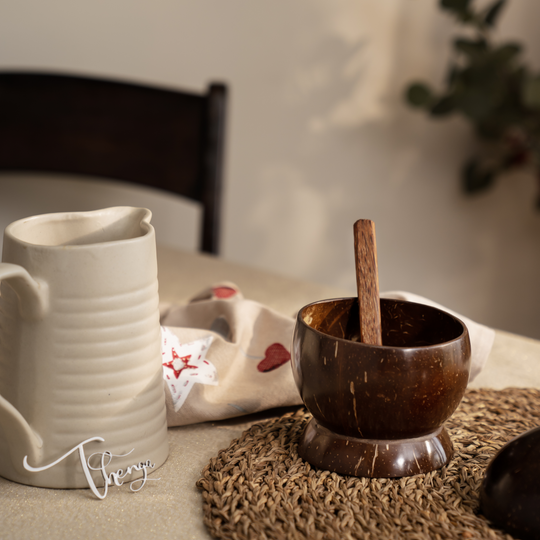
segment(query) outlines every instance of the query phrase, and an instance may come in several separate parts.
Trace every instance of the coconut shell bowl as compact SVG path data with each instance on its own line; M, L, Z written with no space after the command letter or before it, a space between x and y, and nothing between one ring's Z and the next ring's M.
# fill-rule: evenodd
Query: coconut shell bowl
M453 446L444 424L459 405L468 383L470 364L470 344L467 328L460 320L445 312L430 306L409 302L386 299L380 299L381 345L366 344L359 339L359 298L344 298L317 302L306 306L298 314L293 343L293 374L305 406L313 416L299 440L298 454L315 467L347 475L365 477L401 477L430 472L447 464L453 455Z

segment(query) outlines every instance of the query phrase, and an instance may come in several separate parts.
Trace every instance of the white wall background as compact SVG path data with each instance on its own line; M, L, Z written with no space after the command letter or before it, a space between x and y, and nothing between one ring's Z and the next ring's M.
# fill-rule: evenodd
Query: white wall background
M470 199L459 191L458 169L475 144L467 125L458 119L436 123L407 108L401 99L404 85L418 77L439 83L443 76L453 22L439 11L437 0L91 0L4 0L0 5L0 68L33 68L110 76L168 86L201 89L211 80L225 80L232 88L228 132L223 257L297 277L355 289L351 224L360 217L376 221L381 290L403 289L422 294L485 324L540 338L540 214L532 208L537 186L531 176L523 174L504 178L492 192ZM93 208L115 204L143 204L153 209L159 240L192 249L195 243L189 226L184 235L171 234L180 219L197 214L194 209L147 194L127 195L114 186L101 190L83 183L68 193L66 181L58 180L40 192L27 180L11 177L0 181L0 226L30 214L55 210ZM535 67L539 65L540 37L535 25L540 13L540 4L532 0L513 0L501 19L501 36L515 36L526 41L528 58Z

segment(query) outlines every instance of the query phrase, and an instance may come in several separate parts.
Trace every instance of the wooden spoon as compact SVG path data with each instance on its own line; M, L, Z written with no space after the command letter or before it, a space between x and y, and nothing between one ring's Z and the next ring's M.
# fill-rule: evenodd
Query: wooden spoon
M381 324L379 291L375 227L374 223L370 220L358 220L354 225L355 261L359 309L360 337L362 343L374 345L382 345Z

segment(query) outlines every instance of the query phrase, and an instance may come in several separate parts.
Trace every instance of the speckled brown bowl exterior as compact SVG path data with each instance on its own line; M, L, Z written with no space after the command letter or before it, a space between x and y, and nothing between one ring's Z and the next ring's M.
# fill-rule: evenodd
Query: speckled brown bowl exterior
M293 373L304 403L314 418L307 427L299 447L300 455L316 466L345 474L376 477L403 476L436 469L448 462L452 454L452 445L443 425L459 405L468 383L470 364L470 343L467 329L463 323L446 312L425 305L395 300L381 299L383 346L366 345L358 341L358 305L356 297L317 302L306 306L299 312L293 342Z

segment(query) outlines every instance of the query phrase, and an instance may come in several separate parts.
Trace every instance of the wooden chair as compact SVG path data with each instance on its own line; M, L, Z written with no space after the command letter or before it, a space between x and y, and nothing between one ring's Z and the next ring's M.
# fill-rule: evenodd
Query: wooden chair
M102 177L149 186L174 193L201 203L203 211L200 250L217 255L219 244L227 88L222 84L210 84L205 94L198 94L101 79L55 74L20 72L0 72L0 170L61 172Z

